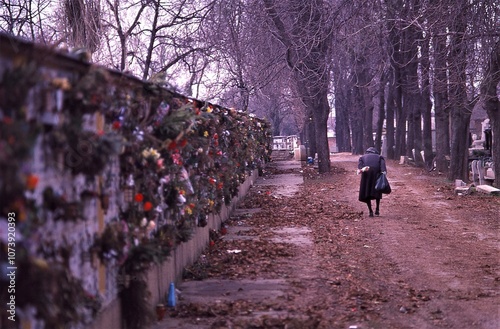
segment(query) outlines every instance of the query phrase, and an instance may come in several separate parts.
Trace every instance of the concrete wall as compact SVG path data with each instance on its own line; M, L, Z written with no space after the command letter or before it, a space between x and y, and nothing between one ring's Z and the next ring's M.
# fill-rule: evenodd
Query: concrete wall
M182 278L183 268L194 263L207 247L209 242L209 229L218 230L223 222L227 220L235 209L238 203L245 195L258 177L258 172L256 169L240 187L239 193L231 202L228 206L223 206L219 214L209 216L208 224L204 227L197 228L191 240L177 246L172 255L166 262L152 267L147 275L148 279L149 289L151 293L151 306L160 303L166 303L166 295L167 297L170 282L178 283ZM99 329L122 328L122 319L119 299L115 299L103 310L98 315L93 323L86 329Z
M25 216L16 225L16 229L23 231L26 251L23 258L20 253L16 261L38 271L43 265L54 273L56 269L64 268L65 277L74 279L70 283L59 281L57 286L74 288L100 303L100 311L94 319L90 311L74 321L83 322L65 326L73 329L118 329L123 327L118 295L120 287L119 272L124 260L111 257L106 261L93 249L94 243L111 224L128 220L122 217L122 211L136 205L139 201L126 201L124 181L123 163L118 154L113 154L105 163L104 169L88 175L71 171L77 166L67 162L69 154L83 159L88 155L78 146L90 144L88 151L94 148L93 140L81 138L74 149L65 138L61 144L71 149L69 153L48 142L48 133L57 131L66 136L59 128L71 119L82 119L72 129L81 129L80 136L87 132L101 137L118 130L106 115L124 109L130 118L138 117L131 109L144 113L156 113L151 109L178 111L179 104L198 103L197 108L205 103L217 115L225 115L229 118L240 118L244 114L200 101L190 99L162 88L154 93L149 90L151 86L138 79L85 62L61 53L55 53L53 49L8 37L0 33L0 94L6 95L13 90L25 90L26 94L14 102L12 96L0 99L0 131L16 131L8 141L17 147L16 143L29 140L27 155L10 158L9 174L0 170L0 193L4 198L0 200L0 235L7 236L3 229L8 221L3 211L16 212L18 217ZM184 267L193 263L208 245L210 229L219 230L222 221L228 218L238 202L246 193L258 175L258 168L265 160L260 151L268 148L256 141L265 134L265 127L258 118L244 118L237 127L254 127L255 147L246 149L254 154L233 152L227 148L228 143L215 144L215 128L226 129L223 122L205 125L205 145L199 148L215 162L218 156L241 157L231 163L247 163L253 167L225 167L220 170L238 174L238 181L245 179L238 187L239 193L228 206L222 204L219 212L214 214L211 208L202 214L208 214L208 225L199 228L193 221L193 235L189 241L177 245L167 260L160 265L152 265L147 274L152 305L165 301L170 282L179 282ZM157 168L148 172L155 177L155 183L167 177L171 181L182 182L182 191L193 189L190 180L196 175L214 176L220 183L227 183L210 161L189 164L179 161L168 174ZM42 316L36 312L46 305L27 293L26 299L30 299L29 310L20 306L16 328L46 328ZM169 208L163 204L164 194L157 192L159 196L155 202L157 216L146 215L147 209L134 219L146 218L158 228L176 220L175 207L184 207L184 203L171 204ZM144 239L153 240L151 231L146 235L144 226L129 219L127 234L128 246L117 250L128 250ZM83 303L78 292L59 299L45 319L55 322L68 310L68 300L76 305ZM83 104L78 90L89 91L89 101L97 88L107 102L97 102L83 112L75 111L75 107ZM126 140L137 145L139 156L151 146L129 133ZM38 130L32 144L26 133L27 129L10 129L9 127L27 127L28 122L44 129ZM49 188L59 197L59 203L53 210L48 206L44 194ZM89 74L102 74L104 70L108 78L98 83L97 78L83 84L89 88L76 89ZM72 203L82 207L81 214L74 215L61 206ZM209 198L217 207L223 202L220 194L212 193ZM38 296L54 294L54 289L29 291ZM230 136L240 136L243 143L248 131L241 133L235 127ZM31 208L14 208L18 199L28 202ZM36 177L36 184L28 189L27 181L30 176ZM4 186L23 186L13 193ZM11 328L1 316L0 328ZM202 191L214 191L215 187L203 190L202 183L195 185ZM104 208L101 196L107 196L108 204ZM23 83L31 76L35 76L31 84ZM193 190L188 198L200 198ZM0 157L0 164L5 165L6 157ZM26 68L35 67L36 75ZM224 140L223 131L216 138ZM129 105L129 99L135 99L134 105ZM0 238L0 249L6 246ZM22 79L12 79L17 73ZM108 104L108 107L99 108L100 104ZM19 284L30 281L25 278ZM92 198L85 193L92 192ZM26 273L38 273L33 270Z

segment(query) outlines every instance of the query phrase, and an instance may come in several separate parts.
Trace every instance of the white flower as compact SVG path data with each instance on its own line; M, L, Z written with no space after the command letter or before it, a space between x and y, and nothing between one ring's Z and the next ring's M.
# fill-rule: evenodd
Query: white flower
M178 197L178 201L180 204L184 204L186 202L186 198L181 194L179 194Z
M150 232L154 230L156 226L156 223L153 220L149 221L149 222L147 226L147 231Z
M160 155L157 150L153 149L154 148L151 148L143 150L142 155L145 158L152 157L156 160L158 160L160 157Z

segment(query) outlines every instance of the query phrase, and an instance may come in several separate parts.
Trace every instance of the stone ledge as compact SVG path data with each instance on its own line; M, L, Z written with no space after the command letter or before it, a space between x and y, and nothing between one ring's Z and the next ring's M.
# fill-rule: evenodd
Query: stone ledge
M500 189L487 185L479 185L475 187L478 192L489 194L500 195Z

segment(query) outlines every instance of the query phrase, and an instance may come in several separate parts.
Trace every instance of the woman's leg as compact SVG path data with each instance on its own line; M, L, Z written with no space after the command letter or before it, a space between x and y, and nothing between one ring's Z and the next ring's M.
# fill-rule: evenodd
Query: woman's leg
M381 214L379 213L380 199L376 199L376 206L375 215L379 216L377 215Z
M371 200L367 200L369 201L366 201L369 211L369 216L372 217L373 217L373 212L371 204Z

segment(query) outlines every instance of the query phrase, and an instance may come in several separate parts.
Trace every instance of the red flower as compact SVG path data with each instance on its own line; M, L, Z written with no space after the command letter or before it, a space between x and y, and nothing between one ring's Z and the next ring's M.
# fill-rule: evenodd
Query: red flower
M32 191L33 190L35 189L39 181L39 177L35 175L31 174L29 174L26 179L26 185L27 189Z
M175 141L171 141L168 146L168 150L175 150L177 147L177 143Z
M183 161L182 163L182 158L180 154L178 153L174 153L176 154L172 154L172 157L171 155L174 164L178 165L182 165Z
M153 208L153 204L150 202L148 201L144 203L143 207L144 211L149 211Z
M187 139L182 139L184 140L181 140L179 145L181 146L179 147L185 147L186 146L188 142L187 143Z
M119 121L114 121L112 124L112 128L115 130L119 130L121 127L121 122Z
M134 198L135 201L138 202L142 202L144 198L144 197L141 193L137 193Z
M219 182L217 186L218 189L222 189L223 187L223 183L221 182Z

